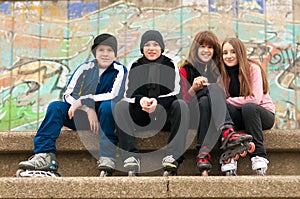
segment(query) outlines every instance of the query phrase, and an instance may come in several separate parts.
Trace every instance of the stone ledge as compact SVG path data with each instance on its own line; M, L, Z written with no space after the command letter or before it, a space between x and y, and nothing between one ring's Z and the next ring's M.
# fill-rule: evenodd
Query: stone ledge
M67 151L71 152L91 150L99 150L99 142L98 144L99 137L89 132L78 132L67 130L63 130L57 141L57 149L62 152ZM267 151L300 151L300 130L281 130L273 129L271 130L264 131L265 144ZM33 139L36 132L32 131L16 132L11 131L9 132L0 132L0 153L25 152L33 152ZM138 144L141 150L151 150L160 148L165 147L168 139L168 132L160 132L156 134L152 137L150 137L154 132L149 131L143 133L144 137L148 134L150 138L139 138L138 140ZM194 139L196 132L195 130L189 130L188 140L191 149L195 149L195 141Z
M0 178L0 198L162 198L253 198L300 198L300 176L237 176L233 177L219 176L200 177L190 176L177 176L175 177L110 177L106 178L92 177L73 177L51 178Z

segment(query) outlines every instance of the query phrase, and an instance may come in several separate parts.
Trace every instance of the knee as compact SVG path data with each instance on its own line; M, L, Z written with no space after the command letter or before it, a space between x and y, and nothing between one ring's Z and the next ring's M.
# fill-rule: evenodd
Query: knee
M112 111L114 107L114 104L110 101L105 101L103 102L102 102L100 106L98 111L99 115L113 116L112 115Z
M62 108L62 106L65 102L58 101L55 101L51 102L48 106L47 111L56 112L64 110Z
M247 103L243 105L241 109L242 109L242 113L243 115L247 115L255 112L257 107L257 104L251 103Z
M209 99L208 96L204 96L202 97L198 100L199 102L199 108L201 109L210 107L209 103Z

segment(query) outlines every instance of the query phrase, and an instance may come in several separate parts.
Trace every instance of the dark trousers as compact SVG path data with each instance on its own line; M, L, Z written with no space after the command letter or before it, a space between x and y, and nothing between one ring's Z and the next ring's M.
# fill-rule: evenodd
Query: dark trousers
M233 122L230 116L226 106L226 99L224 91L216 84L212 84L198 92L192 102L189 106L192 111L191 112L192 128L197 128L197 144L196 146L198 150L207 152L211 151L220 138L221 132L220 128L226 124L233 125ZM221 144L219 141L219 145Z
M264 130L270 129L273 127L275 119L275 114L266 109L259 105L252 103L248 103L243 105L241 109L239 109L230 104L227 104L228 109L231 116L235 124L235 129L238 130L245 130L245 133L249 134L253 136L253 142L255 143L256 147L255 151L254 152L250 154L250 157L258 156L265 157L267 156L265 148L263 142L264 142L264 138L262 132Z
M161 130L170 130L170 134L167 146L166 147L165 155L173 155L174 158L180 161L182 160L182 156L186 149L186 138L188 131L189 116L189 112L187 104L182 100L175 100L170 106L165 109L162 106L158 105L155 112L150 114L142 110L140 106L123 101L118 102L115 108L114 115L117 126L117 131L119 142L119 146L122 151L122 156L124 160L129 157L133 156L141 159L141 155L137 147L135 138L139 137L139 133L152 129L160 131Z

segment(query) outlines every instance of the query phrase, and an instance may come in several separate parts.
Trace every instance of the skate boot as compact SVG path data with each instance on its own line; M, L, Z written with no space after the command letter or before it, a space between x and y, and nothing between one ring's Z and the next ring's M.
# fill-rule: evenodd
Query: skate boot
M132 156L124 160L124 167L128 173L128 176L137 176L137 175L140 171L140 161L139 159Z
M23 161L18 164L19 169L16 174L17 177L59 177L62 175L61 174L57 172L58 168L58 163L56 160L55 154L53 153L39 153L30 157L28 161Z
M268 165L269 161L265 158L258 156L256 156L251 158L252 166L252 170L256 171L257 175L263 176L266 175L266 172L268 168Z
M107 157L100 157L98 161L97 162L97 166L100 171L100 177L112 176L113 172L115 168L115 160L111 158Z
M164 157L162 161L162 165L164 170L163 176L176 176L177 174L177 170L179 165L177 161L175 160L177 159L174 159L173 155L168 155Z
M235 160L238 160L240 156L244 158L247 154L247 152L252 153L255 149L255 145L252 141L252 136L247 134L241 133L236 133L233 129L231 125L226 125L222 127L222 145L220 149L224 150L224 153L221 154L220 160L220 164L229 163L230 163L232 158Z
M222 164L221 169L222 172L225 173L226 176L236 176L237 174L237 161L233 159L231 159L231 162L226 164Z
M197 156L197 166L202 176L208 176L209 173L212 168L212 165L210 161L211 160L211 156L210 153L206 152L199 152L199 154Z

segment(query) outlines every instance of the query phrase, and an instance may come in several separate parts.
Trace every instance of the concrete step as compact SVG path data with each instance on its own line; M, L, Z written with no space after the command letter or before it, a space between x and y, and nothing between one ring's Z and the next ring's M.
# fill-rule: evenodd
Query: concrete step
M271 199L286 198L300 198L300 176L231 176L233 177L219 176L200 177L192 176L173 176L171 177L106 177L102 178L98 177L72 177L50 178L20 178L4 177L0 178L0 198L105 198L109 199L120 198L158 198L162 199L167 198L231 198L231 199L238 198L267 198Z
M99 175L96 165L98 151L99 145L97 136L89 132L79 132L63 130L57 141L57 158L60 164L59 171L65 176L95 176ZM264 131L265 144L270 162L269 166L268 175L300 175L300 130L274 130ZM0 177L9 177L13 175L18 168L18 163L26 159L33 154L33 139L36 133L31 131L29 132L0 132L0 158L1 162L0 167L1 168ZM152 154L142 160L142 175L149 176L161 176L163 172L161 168L161 160L163 156L163 152L159 153L149 153L165 147L169 136L167 132L160 132L149 138L141 138L137 139L139 147L144 154ZM196 155L194 138L196 131L190 129L188 137L187 150L183 164L179 167L178 175L184 176L200 175L195 165L195 157ZM238 165L238 175L252 175L256 174L251 169L251 165L249 157L239 158ZM220 168L218 161L217 149L212 152L213 160L213 167L211 175L221 175ZM126 175L122 170L120 162L120 158L118 158L117 171L114 175ZM145 132L144 137L154 134L156 132Z

